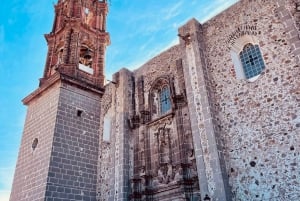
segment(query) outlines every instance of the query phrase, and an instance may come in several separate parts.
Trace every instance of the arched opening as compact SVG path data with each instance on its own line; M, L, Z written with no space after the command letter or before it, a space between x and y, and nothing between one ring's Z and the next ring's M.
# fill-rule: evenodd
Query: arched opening
M256 81L265 68L265 64L261 53L258 40L255 36L249 35L244 35L236 40L234 44L232 45L230 53L233 61L234 65L235 72L238 79L245 79L249 81L250 82Z

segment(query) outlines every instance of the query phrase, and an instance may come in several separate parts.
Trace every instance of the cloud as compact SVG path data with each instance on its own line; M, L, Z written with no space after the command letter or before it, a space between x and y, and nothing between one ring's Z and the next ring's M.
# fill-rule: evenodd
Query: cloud
M148 56L152 57L158 54L159 53L163 52L174 46L178 44L179 42L178 38L176 38L178 37L174 38L169 42L165 44L158 46L157 46L153 52L153 53L150 52Z
M207 6L203 9L203 13L196 15L196 13L195 12L195 17L199 19L202 23L207 21L209 20L223 11L229 7L233 4L237 2L239 0L219 0L213 3L208 6Z
M6 200L8 201L9 195L10 195L10 191L12 184L14 169L14 167L10 167L12 168L0 168L0 201Z
M0 191L0 201L9 201L10 193L10 191Z
M15 166L13 165L7 166L9 165L3 166L3 164L1 168L0 166L0 184L3 184L1 185L8 187L6 188L10 188L11 187L11 183L13 179L12 179L14 172ZM1 152L4 153L6 152Z
M148 47L152 42L153 44L153 42L155 39L155 37L151 36L153 37L151 37L145 42L140 46L139 50L142 51L144 51L147 47L148 49Z
M165 15L163 19L166 20L168 20L179 15L180 14L182 10L181 9L183 2L184 1L180 1L170 7L163 10L163 14Z
M161 53L178 44L179 42L177 37L167 43L157 44L155 45L157 46L152 47L151 51L150 51L138 60L136 60L128 65L130 70L132 70L136 69L140 67L144 64L146 63L155 56Z
M171 2L171 0L164 2L164 6L162 8L161 4L153 3L155 0L146 1L141 4L136 5L135 1L130 1L126 0L122 1L116 0L110 10L110 14L108 17L108 30L111 34L112 46L108 48L107 53L106 74L108 78L121 67L126 67L132 70L141 66L150 59L165 50L178 43L177 33L177 29L193 17L201 20L198 21L203 21L209 19L238 0L217 0L213 1L201 0L193 0L188 4L183 0L179 0L175 2ZM134 45L130 43L134 40Z

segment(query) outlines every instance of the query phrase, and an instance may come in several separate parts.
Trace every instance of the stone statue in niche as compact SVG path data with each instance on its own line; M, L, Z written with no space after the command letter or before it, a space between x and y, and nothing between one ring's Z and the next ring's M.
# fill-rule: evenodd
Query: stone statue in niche
M174 180L173 168L171 164L169 163L170 164L165 164L161 166L160 167L158 170L157 177L158 183L163 184L167 184Z
M163 169L161 166L158 170L158 175L157 176L159 183L163 183L165 179L164 172L163 174Z
M167 167L166 182L170 182L173 178L173 169L171 164L169 163L168 162Z
M172 156L170 138L170 129L168 128L163 127L158 129L158 133L156 133L157 137L157 141L158 147L157 145L158 151L159 163L157 171L157 178L154 182L154 184L167 184L174 180L174 169L172 165Z
M83 13L84 23L90 25L90 27L93 23L94 17L93 11L92 13L88 8L84 8L84 13L83 11L84 15Z
M163 128L159 128L158 137L159 153L160 157L160 163L163 164L169 163L171 162L170 157L171 152L170 151L170 138L169 133L170 129Z
M184 133L183 139L184 143L185 149L187 153L192 150L193 153L193 146L192 135L191 130L187 129Z
M189 163L193 160L195 159L194 154L194 150L192 149L188 149L187 151L187 155Z
M175 182L179 181L183 179L183 172L182 168L180 164L179 163L176 167L176 169L174 179Z
M192 178L197 177L196 159L195 158L194 149L191 149L187 150L188 163L190 164L190 177Z
M57 64L59 64L63 63L63 48L60 48L58 53L58 57Z
M140 167L140 171L139 174L140 176L144 176L145 174L145 166L144 165Z
M59 64L62 64L63 62L63 48L58 48L56 52L55 53L52 58L53 58L51 62L50 75L54 74L58 68Z

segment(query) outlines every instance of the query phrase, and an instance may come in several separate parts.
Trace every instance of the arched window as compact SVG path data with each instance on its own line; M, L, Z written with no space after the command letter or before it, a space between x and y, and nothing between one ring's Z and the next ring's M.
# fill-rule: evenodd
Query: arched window
M160 100L160 110L161 114L165 114L166 113L171 109L170 92L169 88L168 86L164 86L159 93L161 94L159 94Z
M92 48L90 48L87 46L83 46L80 48L79 59L79 69L89 74L93 74L94 73L94 69L92 67L94 52L93 54Z
M250 79L255 77L261 74L261 72L265 69L265 65L263 59L258 45L254 45L250 43L249 43L245 45L243 49L239 54L240 58L243 68L246 79Z
M152 120L157 118L170 112L172 108L171 91L169 80L167 77L160 77L154 81L151 88L149 92L149 99L151 118Z
M260 50L259 43L258 39L254 36L250 35L245 35L235 40L237 41L233 44L230 51L234 66L236 77L239 79L246 79L250 82L254 82L261 74L266 67Z

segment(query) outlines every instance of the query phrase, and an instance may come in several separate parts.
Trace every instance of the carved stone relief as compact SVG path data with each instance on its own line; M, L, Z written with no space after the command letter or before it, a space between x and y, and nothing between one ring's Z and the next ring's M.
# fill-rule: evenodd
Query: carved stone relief
M158 133L155 134L157 138L158 148L159 158L160 164L167 164L171 163L172 154L171 150L170 137L170 129L166 128L159 128Z
M175 172L176 168L173 163L174 146L173 148L172 146L172 142L171 138L173 138L172 131L171 127L166 127L166 123L163 127L159 127L154 134L154 146L151 147L151 149L157 149L150 152L155 155L157 155L152 157L158 159L158 162L156 163L156 167L152 167L154 168L154 173L155 179L154 177L153 184L154 186L164 184L168 184L174 180Z

